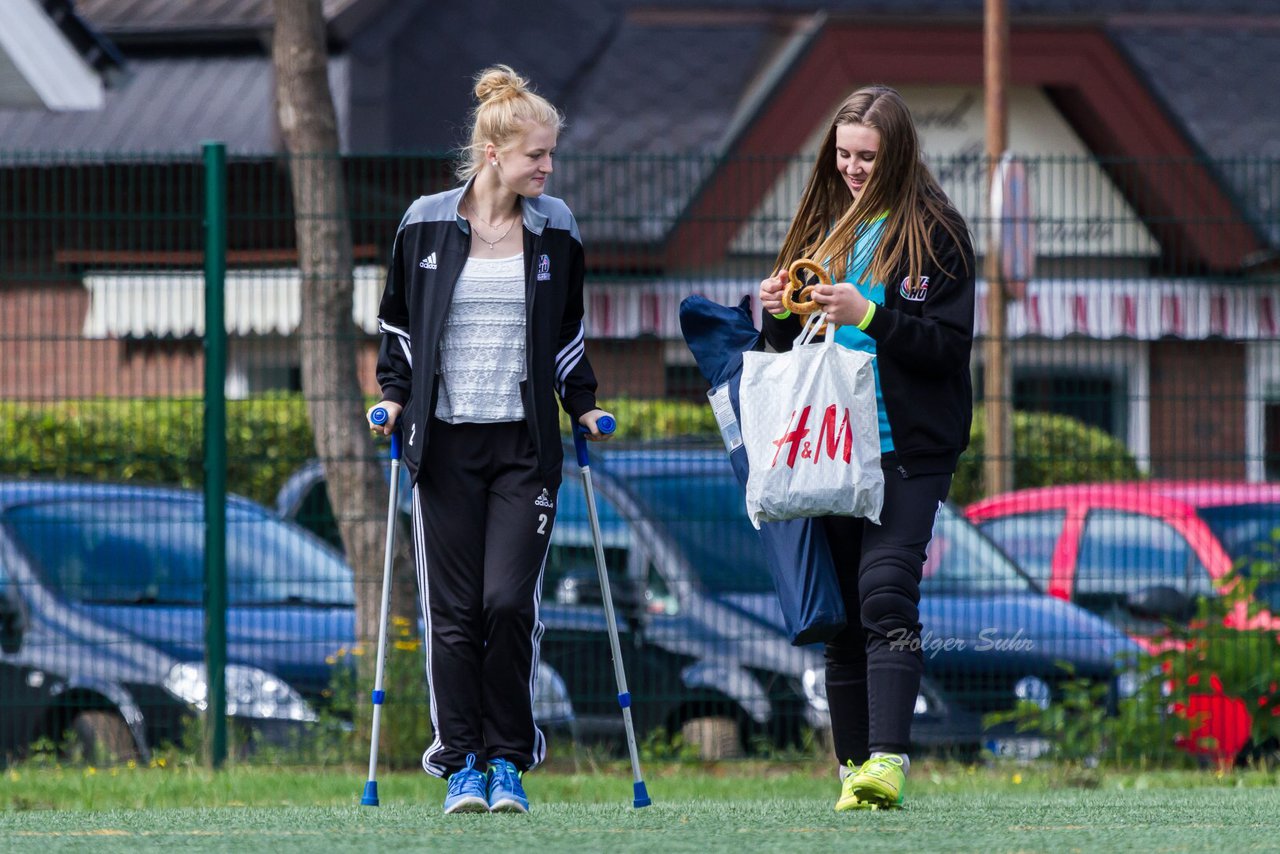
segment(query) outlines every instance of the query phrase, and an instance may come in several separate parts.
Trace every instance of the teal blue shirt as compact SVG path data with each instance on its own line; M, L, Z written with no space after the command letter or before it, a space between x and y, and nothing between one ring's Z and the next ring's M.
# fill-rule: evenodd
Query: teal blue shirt
M885 283L872 280L859 282L870 265L883 231L886 218L882 217L868 224L858 235L847 266L847 272L843 281L853 284L862 296L879 306L883 306L885 299ZM882 455L890 453L894 450L891 431L884 403L878 362L873 362L881 451ZM835 339L837 343L851 349L866 352L873 356L876 354L876 341L857 327L851 326L839 326Z

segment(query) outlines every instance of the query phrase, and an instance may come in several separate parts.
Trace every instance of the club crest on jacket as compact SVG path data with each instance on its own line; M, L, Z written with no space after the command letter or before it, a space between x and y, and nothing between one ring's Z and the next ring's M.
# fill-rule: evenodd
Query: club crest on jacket
M900 287L900 295L907 300L920 302L924 301L927 295L930 280L928 276L921 276L914 279L909 275L902 280Z

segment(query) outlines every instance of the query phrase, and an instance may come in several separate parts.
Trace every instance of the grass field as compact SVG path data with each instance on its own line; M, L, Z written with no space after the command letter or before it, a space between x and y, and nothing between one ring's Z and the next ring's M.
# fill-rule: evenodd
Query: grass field
M381 807L357 806L363 778L359 769L284 769L238 768L215 775L196 769L9 769L0 780L0 851L266 850L272 852L396 849L547 850L558 852L705 851L778 852L855 850L976 852L1073 851L1280 851L1280 775L1258 771L1218 776L1212 772L1065 772L1051 766L971 767L920 763L913 770L906 811L834 814L834 771L791 764L652 765L645 774L655 805L642 811L631 809L628 768L616 765L589 773L566 771L530 774L526 783L535 808L531 815L442 816L443 784L419 774L386 774L380 780Z

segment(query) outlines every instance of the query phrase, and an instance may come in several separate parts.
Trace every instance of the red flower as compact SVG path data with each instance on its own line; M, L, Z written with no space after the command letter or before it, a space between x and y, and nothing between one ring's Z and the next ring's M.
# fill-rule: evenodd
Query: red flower
M1193 673L1188 676L1187 681L1188 685L1194 686L1199 684L1200 679L1199 674Z

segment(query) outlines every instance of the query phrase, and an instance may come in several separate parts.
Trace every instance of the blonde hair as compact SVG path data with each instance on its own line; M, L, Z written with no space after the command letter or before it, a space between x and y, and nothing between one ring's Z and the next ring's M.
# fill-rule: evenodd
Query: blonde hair
M847 272L848 255L861 228L887 212L883 233L867 270L873 281L886 282L905 260L911 279L919 278L926 254L937 264L930 231L939 224L960 245L967 240L967 227L922 160L916 130L908 108L898 92L886 86L869 86L852 93L837 111L821 145L800 202L775 263L775 269L782 269L800 257L809 257L827 265L834 281L841 281ZM857 200L853 201L836 165L835 143L836 127L853 124L872 128L881 135L874 169Z
M498 150L504 150L524 135L530 125L539 125L551 128L558 132L564 127L564 117L552 104L532 90L528 81L507 65L495 65L480 72L475 79L474 93L477 103L472 112L472 127L470 144L462 149L459 165L456 172L458 178L466 182L483 168L485 145L491 142Z

